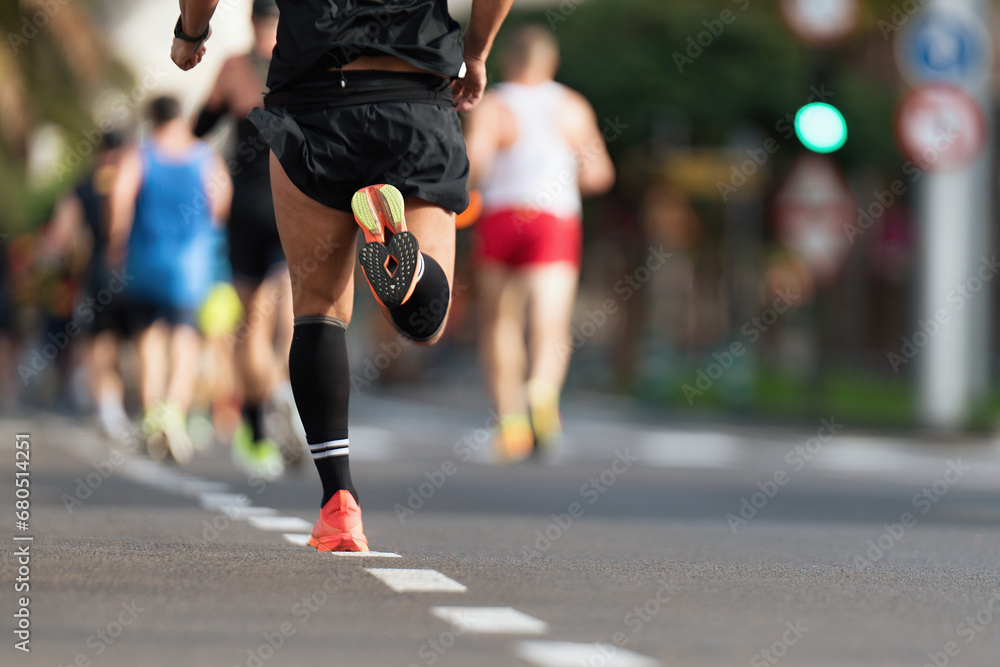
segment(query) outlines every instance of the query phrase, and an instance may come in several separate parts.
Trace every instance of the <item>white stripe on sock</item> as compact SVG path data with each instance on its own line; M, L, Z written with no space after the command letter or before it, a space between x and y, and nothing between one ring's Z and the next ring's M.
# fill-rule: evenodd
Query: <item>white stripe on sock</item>
M349 449L346 445L341 448L334 449L323 452L313 453L312 456L315 460L336 456L345 456L349 455Z
M308 444L310 451L321 451L330 447L334 447L343 445L345 446L349 444L349 438L345 438L343 439L335 440L312 444Z

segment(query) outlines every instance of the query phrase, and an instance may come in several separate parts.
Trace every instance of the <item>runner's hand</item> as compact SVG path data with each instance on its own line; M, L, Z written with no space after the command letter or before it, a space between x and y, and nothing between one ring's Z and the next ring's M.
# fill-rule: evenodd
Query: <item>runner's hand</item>
M181 69L186 71L191 69L200 63L206 52L205 42L204 41L198 44L182 40L175 37L172 44L170 56L173 62ZM205 41L211 36L211 31L209 28L209 33Z
M466 71L465 76L456 80L452 83L453 97L453 106L460 111L467 111L472 109L481 99L484 93L487 81L485 63L484 61L465 57Z

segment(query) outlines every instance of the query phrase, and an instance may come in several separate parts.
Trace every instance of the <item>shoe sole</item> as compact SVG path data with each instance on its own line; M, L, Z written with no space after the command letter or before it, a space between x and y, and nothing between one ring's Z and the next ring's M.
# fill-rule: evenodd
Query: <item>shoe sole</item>
M308 542L309 546L316 548L320 552L336 551L353 552L368 552L367 540L362 540L350 535L345 534L341 535L330 536L318 539L312 536Z
M146 448L147 454L153 461L163 461L170 453L166 438L162 432L158 432L147 437L146 442Z
M164 437L166 444L171 456L177 464L183 466L188 464L192 460L194 447L192 442L186 433L173 432L169 429L164 431Z
M370 288L377 301L384 307L391 308L404 304L411 296L415 287L419 261L419 244L415 236L406 229L404 218L404 204L402 195L393 185L371 185L356 192L352 199L352 208L355 218L365 235L366 243L359 252L358 259ZM392 236L386 241L386 228L392 232ZM390 270L391 262L396 265Z
M518 443L515 445L504 441L503 437L499 437L494 441L493 448L493 462L497 465L503 466L518 463L526 460L532 455L535 444L533 439L529 442L526 438L523 444Z
M419 244L415 236L409 232L401 232L394 235L387 246L376 242L367 244L360 249L358 258L367 282L375 298L387 309L403 305L411 296L415 288L419 257ZM395 266L390 274L389 261L395 261Z
M532 407L530 412L533 431L535 436L532 455L536 458L544 458L552 455L562 442L562 419L558 408L550 406Z

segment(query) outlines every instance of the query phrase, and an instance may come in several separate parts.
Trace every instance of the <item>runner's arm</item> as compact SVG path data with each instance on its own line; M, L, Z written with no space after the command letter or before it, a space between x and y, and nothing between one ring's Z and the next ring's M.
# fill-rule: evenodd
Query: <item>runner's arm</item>
M470 188L480 187L495 161L497 153L501 147L504 122L503 114L507 111L493 94L485 94L483 101L466 116L463 126L470 165L468 184Z
M82 228L84 214L83 205L75 190L62 197L58 203L41 239L40 246L37 254L40 259L47 260L64 256Z
M216 80L214 87L196 120L193 132L199 138L209 133L218 122L228 111L229 86L226 84L229 80L233 59L228 59L224 64Z
M207 176L206 189L209 199L212 217L215 222L221 224L228 220L233 194L232 181L225 162L219 154L215 153Z
M616 175L614 166L610 157L593 108L583 95L570 90L564 114L568 142L576 155L579 169L578 184L582 196L598 195L607 192L614 184Z
M179 0L181 17L181 29L184 34L191 37L196 37L205 33L209 28L209 22L215 11L219 0ZM186 71L197 65L202 59L206 51L204 42L194 43L175 37L171 49L171 58L179 68Z
M496 35L514 0L473 0L470 20L463 37L464 49L463 54L466 67L466 75L453 83L453 101L456 108L461 111L468 111L478 103L484 93L487 81L485 63Z
M108 239L107 256L110 266L119 266L124 263L127 244L134 218L136 201L141 186L142 174L142 163L138 150L132 148L123 154L107 201L108 211Z

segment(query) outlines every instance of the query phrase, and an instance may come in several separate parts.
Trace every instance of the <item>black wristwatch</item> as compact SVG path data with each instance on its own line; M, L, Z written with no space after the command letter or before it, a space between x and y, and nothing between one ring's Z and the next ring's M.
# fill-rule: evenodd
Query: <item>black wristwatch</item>
M210 28L206 26L205 32L201 35L197 37L190 36L184 33L182 29L182 18L179 16L173 32L174 36L175 37L183 41L191 43L199 44L205 41L208 37Z

